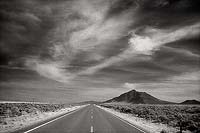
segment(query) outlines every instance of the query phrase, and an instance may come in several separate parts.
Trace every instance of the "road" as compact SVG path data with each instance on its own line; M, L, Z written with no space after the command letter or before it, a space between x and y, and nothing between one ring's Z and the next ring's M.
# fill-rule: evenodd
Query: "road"
M36 127L32 127L22 132L27 133L146 133L138 129L124 121L109 113L94 105L89 105L87 106L82 108L72 113L67 114L64 116L53 121L48 123L44 123L41 125Z

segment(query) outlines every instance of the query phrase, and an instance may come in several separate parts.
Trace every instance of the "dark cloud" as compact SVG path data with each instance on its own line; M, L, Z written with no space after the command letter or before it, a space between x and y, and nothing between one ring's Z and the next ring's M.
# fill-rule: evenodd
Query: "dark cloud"
M168 28L172 26L175 27L177 27L190 24L192 23L199 22L200 19L199 16L200 11L198 7L199 3L199 1L197 0L192 1L188 0L154 0L156 1L144 0L146 1L141 1L139 10L136 16L137 22L135 26L138 27L138 26L147 25L153 26L161 28Z
M167 46L180 49L185 49L190 51L196 54L200 55L200 48L199 44L200 40L200 37L194 37L196 38L185 39L179 40L165 45Z
M54 23L50 15L51 12L47 12L42 5L36 1L27 1L23 0L17 1L10 1L2 0L0 3L0 14L1 20L0 25L1 29L0 33L0 37L1 43L0 41L1 52L4 56L8 55L10 57L5 57L7 58L16 60L17 59L23 58L27 56L39 56L45 53L48 54L48 45L44 40L45 37L48 31L53 27Z
M181 73L195 71L199 69L199 65L200 57L199 55L194 54L191 52L190 51L178 48L163 47L161 50L156 52L154 56L154 61L173 70Z
M138 1L136 0L125 0L127 1L121 0L113 0L115 1L110 1L110 7L107 14L107 18L116 16L128 10L133 9L137 7Z
M23 80L21 81L26 80L30 80L30 81L34 79L34 80L38 78L39 77L37 73L34 71L27 70L21 69L16 69L10 70L10 69L5 67L1 67L0 70L0 75L4 75L0 77L0 81L18 81Z

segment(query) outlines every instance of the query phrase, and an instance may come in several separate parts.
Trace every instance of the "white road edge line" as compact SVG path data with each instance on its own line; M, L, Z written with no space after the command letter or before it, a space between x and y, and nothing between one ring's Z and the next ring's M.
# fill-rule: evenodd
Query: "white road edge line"
M35 128L33 128L27 131L26 131L24 133L28 133L41 127L44 126L57 120L62 118L77 111L84 107L82 107L76 110L74 110L64 115L62 115L62 116L58 117L41 125L37 126ZM84 106L85 107L85 106Z
M89 132L93 133L94 131L93 130L93 126L91 126L91 131Z
M111 113L107 111L105 112L107 112L114 116L114 117L119 119L120 120L131 126L144 133L148 133L147 132L137 127L125 120L116 115ZM103 109L97 106L95 107L97 107L103 110ZM104 109L104 111L105 111L105 110Z

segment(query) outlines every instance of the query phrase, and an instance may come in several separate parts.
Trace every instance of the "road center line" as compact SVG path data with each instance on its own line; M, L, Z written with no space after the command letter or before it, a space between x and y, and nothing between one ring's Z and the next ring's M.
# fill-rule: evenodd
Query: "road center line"
M93 126L91 126L91 128L90 132L93 133L94 131L93 130Z
M93 119L93 116L91 116L91 119Z

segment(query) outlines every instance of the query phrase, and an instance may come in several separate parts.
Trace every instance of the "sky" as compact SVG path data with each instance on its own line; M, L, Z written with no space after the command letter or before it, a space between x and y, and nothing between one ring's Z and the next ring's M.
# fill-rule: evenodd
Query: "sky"
M102 101L119 95L130 90L144 91L160 99L175 102L181 102L187 99L195 99L200 100L200 61L200 15L199 0L104 0L0 0L0 72L1 76L0 81L0 100L31 100L49 102L76 102L90 100L97 100Z

